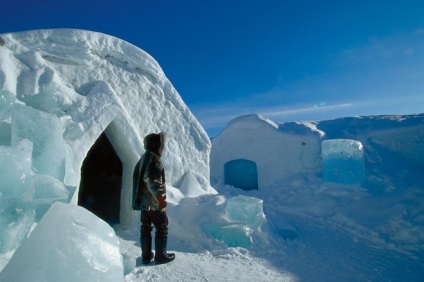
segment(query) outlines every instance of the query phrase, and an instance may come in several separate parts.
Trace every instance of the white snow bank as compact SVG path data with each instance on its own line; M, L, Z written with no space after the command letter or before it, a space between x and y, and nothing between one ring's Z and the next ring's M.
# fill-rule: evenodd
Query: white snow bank
M186 197L192 198L197 197L202 195L213 194L217 194L216 190L212 187L210 186L209 181L200 175L194 173L190 171L188 172L187 172L181 185L179 189L185 196Z

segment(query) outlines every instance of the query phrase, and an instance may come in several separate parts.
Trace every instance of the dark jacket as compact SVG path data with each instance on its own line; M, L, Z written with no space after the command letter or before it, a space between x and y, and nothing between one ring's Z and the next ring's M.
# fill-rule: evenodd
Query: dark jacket
M144 140L144 147L146 151L140 159L135 167L133 175L133 203L132 208L135 210L164 210L164 201L166 203L166 185L165 174L161 159L165 144L165 134L161 133L157 134L153 133L146 136Z

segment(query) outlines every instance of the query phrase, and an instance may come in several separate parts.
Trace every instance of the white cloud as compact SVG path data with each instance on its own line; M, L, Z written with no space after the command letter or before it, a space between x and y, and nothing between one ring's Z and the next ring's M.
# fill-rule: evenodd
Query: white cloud
M316 105L305 107L299 108L283 109L277 110L279 109L271 109L267 111L261 112L261 116L262 115L269 117L273 117L288 116L296 114L309 113L315 112L315 113L319 112L330 111L336 111L347 108L351 107L354 105L351 103L342 103L344 104L326 105Z
M419 28L415 30L414 33L415 34L424 34L424 28Z

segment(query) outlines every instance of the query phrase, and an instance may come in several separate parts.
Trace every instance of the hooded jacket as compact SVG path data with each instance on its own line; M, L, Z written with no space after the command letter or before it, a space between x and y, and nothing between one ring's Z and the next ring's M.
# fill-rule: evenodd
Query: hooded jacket
M166 198L166 185L165 174L161 159L162 154L165 146L165 133L162 132L158 134L153 133L146 136L144 140L144 147L146 151L140 159L135 167L133 177L133 203L132 208L135 210L165 210L164 205Z

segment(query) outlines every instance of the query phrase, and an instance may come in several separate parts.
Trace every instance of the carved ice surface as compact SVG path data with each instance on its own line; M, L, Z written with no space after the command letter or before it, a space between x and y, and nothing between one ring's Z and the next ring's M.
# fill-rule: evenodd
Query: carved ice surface
M15 249L26 237L29 232L31 227L34 222L34 212L30 203L34 193L34 187L31 167L32 161L31 157L32 151L32 143L27 140L23 140L16 147L4 146L0 146L0 175L1 179L0 186L0 253L2 253Z
M124 268L122 256L120 252L120 243L113 229L106 223L82 207L57 202L50 209L32 232L29 238L23 242L0 274L0 281L112 281L123 281ZM23 266L26 271L21 271Z
M205 226L207 231L210 235L216 239L225 243L229 247L240 247L247 248L251 246L251 230L246 226L241 224L225 223L210 223Z
M208 233L216 239L222 241L230 247L242 247L247 248L251 246L252 240L252 232L260 227L264 220L263 204L263 200L257 198L244 196L237 196L229 199L227 202L225 213L228 222L212 223L206 224L205 227Z
M65 202L69 202L70 195L69 191L64 184L60 181L51 176L39 174L34 176L34 184L35 192L33 202L34 207L36 214L36 220L39 221L44 215L54 202L58 201Z
M2 91L0 88L0 120L3 119L8 116L11 108L16 99L14 95L8 91Z
M64 177L65 169L65 150L62 125L59 118L51 114L34 109L30 107L16 104L12 110L12 145L16 144L23 139L28 139L32 141L34 145L32 157L33 157L33 167L37 173L50 175L62 181Z
M363 154L363 147L361 142L348 139L335 139L331 140L326 140L322 142L322 150L323 172L325 181L349 184L359 183L364 179L365 173Z
M263 205L263 200L257 198L244 196L235 196L237 197L230 198L227 202L226 210L226 214L227 218L233 221L241 222L247 226L252 229L257 229L261 225L264 220Z

